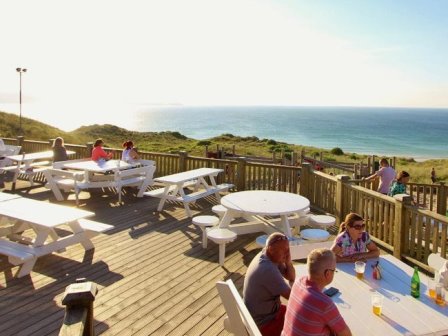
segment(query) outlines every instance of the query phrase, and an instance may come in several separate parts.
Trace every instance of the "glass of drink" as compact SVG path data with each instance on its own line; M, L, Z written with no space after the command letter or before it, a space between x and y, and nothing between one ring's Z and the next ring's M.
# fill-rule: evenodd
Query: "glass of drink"
M381 316L384 296L377 292L376 292L371 295L371 298L373 313L378 316Z
M427 287L428 285L428 294L430 298L435 299L436 297L436 283L434 278L428 278Z
M366 266L365 262L361 261L356 261L355 263L355 267L356 277L361 280L364 278L365 266Z
M445 291L444 287L442 283L437 283L435 289L436 294L435 301L437 305L444 306L445 304Z

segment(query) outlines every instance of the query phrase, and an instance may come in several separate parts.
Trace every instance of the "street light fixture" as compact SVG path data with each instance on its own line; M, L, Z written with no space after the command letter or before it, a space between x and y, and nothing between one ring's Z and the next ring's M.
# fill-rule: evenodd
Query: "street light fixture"
M28 72L26 68L22 68L18 67L20 68L16 68L16 70L19 74L20 81L19 100L20 109L19 120L19 130L21 134L19 135L23 135L22 124L22 73Z

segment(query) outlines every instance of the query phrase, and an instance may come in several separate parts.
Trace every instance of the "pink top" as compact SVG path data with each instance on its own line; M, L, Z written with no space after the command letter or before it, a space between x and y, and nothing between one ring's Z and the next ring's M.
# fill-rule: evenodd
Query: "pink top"
M385 194L388 194L391 183L395 178L396 177L396 173L394 169L392 167L389 166L380 168L376 175L380 177L380 183L378 188L378 192Z
M324 336L333 333L338 333L344 330L347 326L332 299L321 292L314 283L309 280L306 275L298 279L296 279L292 288L286 312L282 336L294 336L303 335L309 336L316 335Z
M93 161L97 161L102 158L105 159L110 159L112 155L112 153L107 154L101 146L98 146L93 148L91 158Z

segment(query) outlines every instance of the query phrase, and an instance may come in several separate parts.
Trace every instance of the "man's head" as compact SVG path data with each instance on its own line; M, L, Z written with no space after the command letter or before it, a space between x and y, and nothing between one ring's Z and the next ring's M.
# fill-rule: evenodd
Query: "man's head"
M386 158L382 158L380 161L380 165L381 167L385 167L389 166L388 160Z
M336 259L334 254L331 250L324 248L319 249L315 249L309 253L307 260L308 273L311 280L315 282L322 287L326 286L332 282L336 268Z
M266 242L266 253L269 258L272 262L277 264L284 263L290 258L289 246L289 242L287 237L281 233L278 232L271 234L268 238Z

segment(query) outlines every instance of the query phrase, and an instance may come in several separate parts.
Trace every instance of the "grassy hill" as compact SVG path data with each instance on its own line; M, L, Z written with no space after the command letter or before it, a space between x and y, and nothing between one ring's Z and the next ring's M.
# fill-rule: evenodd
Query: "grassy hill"
M308 157L323 152L325 161L354 162L367 161L367 155L351 153L345 153L339 148L328 150L313 147L289 144L271 139L260 139L256 137L242 137L229 134L225 134L205 140L198 140L186 137L178 132L142 132L130 131L110 124L83 126L71 132L65 132L59 129L29 118L22 118L23 133L26 139L47 141L49 139L59 136L63 137L66 143L81 144L92 142L98 138L103 138L107 147L121 148L121 144L126 140L131 139L138 146L139 150L159 152L176 152L182 150L188 151L192 155L203 156L205 149L205 145L209 145L209 150L216 151L216 145L231 153L234 145L237 156L253 156L272 157L272 152L300 152L304 149ZM411 182L430 183L430 170L434 166L439 181L448 180L448 160L429 160L422 162L416 162L411 158L398 158L396 170L407 170L411 176ZM0 137L16 137L19 133L19 116L10 113L0 112Z

